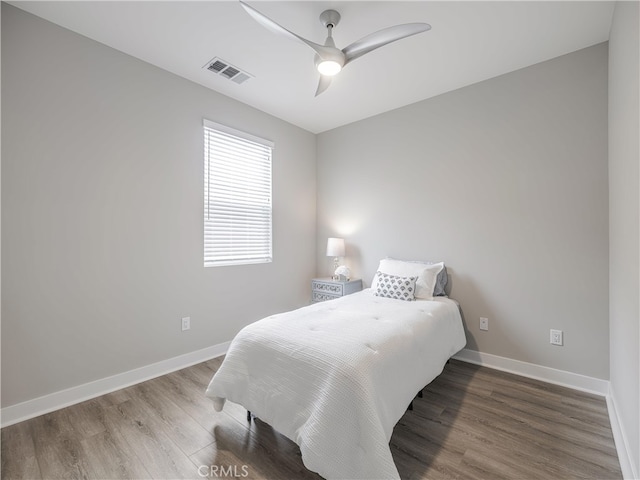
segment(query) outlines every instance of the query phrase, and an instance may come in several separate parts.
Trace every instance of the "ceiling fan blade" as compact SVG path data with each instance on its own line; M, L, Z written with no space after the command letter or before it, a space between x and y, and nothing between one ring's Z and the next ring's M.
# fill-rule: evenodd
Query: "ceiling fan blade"
M410 23L389 27L375 32L360 39L346 47L342 50L346 58L345 65L350 62L373 50L393 42L431 29L431 25L424 23Z
M330 85L332 80L331 76L320 75L319 83L315 94L316 97L325 91Z
M308 40L292 32L281 26L243 1L240 1L241 6L245 9L245 11L264 27L277 34L288 37L288 38L300 41L306 44L322 57L327 55L333 53L335 49L332 49Z

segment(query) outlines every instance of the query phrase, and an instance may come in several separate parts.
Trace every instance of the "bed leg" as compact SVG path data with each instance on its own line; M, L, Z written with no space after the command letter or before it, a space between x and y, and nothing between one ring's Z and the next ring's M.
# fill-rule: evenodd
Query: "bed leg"
M423 398L423 391L422 388L418 393L418 395L417 393L418 398Z
M250 411L248 409L247 412L247 421L250 422L251 422L252 415Z
M413 410L413 401L411 401L411 403L409 405L408 410Z

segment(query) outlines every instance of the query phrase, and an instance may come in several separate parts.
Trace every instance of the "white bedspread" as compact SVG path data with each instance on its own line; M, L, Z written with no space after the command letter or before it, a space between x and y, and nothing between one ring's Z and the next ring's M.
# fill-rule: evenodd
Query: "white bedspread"
M418 391L440 374L447 360L465 346L466 341L458 305L448 298L407 302L374 296L369 289L358 293L269 317L245 327L234 339L222 364L208 386L206 394L213 399L215 410L221 411L226 400L240 404L299 445L305 466L328 479L398 479L399 475L391 455L389 444L393 429Z

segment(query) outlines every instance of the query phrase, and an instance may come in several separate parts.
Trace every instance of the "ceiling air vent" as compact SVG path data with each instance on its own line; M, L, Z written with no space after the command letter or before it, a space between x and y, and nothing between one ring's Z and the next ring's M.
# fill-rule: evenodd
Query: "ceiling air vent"
M235 82L235 83L240 84L253 77L248 73L243 71L231 65L227 62L217 57L212 58L204 67L208 70Z
M229 66L219 60L215 60L217 61L212 62L207 68L212 71L219 73L223 70Z

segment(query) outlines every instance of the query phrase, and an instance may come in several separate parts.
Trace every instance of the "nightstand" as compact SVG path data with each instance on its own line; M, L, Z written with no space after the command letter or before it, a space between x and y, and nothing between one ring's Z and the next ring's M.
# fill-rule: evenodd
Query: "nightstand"
M341 297L353 293L357 292L362 290L362 279L355 279L348 281L341 281L333 280L330 278L317 278L312 280L311 286L312 292L312 302L316 303Z

